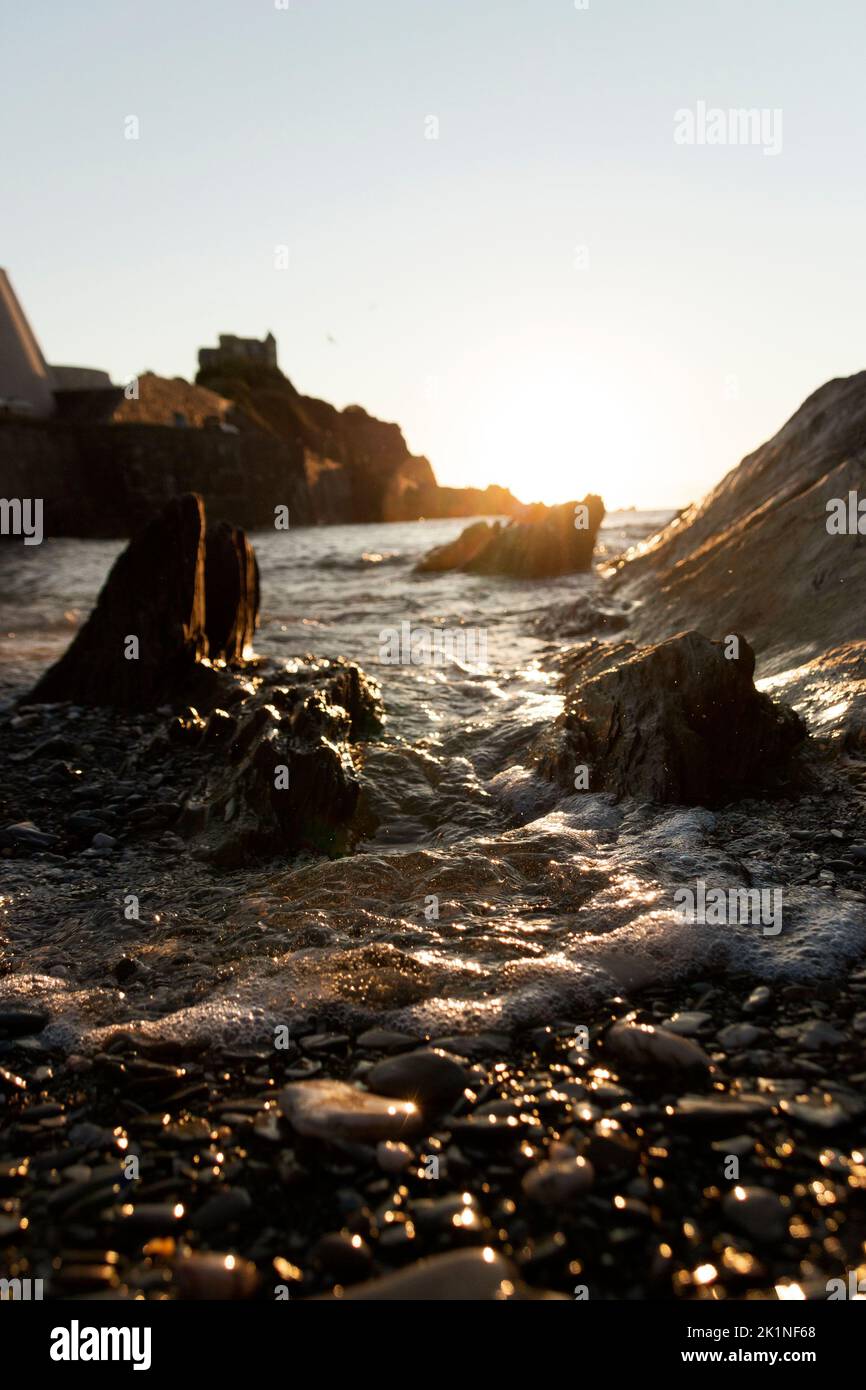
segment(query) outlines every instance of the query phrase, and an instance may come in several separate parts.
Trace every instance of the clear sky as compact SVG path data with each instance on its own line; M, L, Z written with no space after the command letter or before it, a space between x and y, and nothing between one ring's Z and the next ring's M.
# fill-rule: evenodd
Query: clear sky
M561 500L599 489L610 504L679 505L699 496L768 435L823 381L866 366L864 145L866 13L860 0L593 0L582 10L571 0L287 0L103 0L0 3L2 190L0 253L50 362L106 367L118 381L144 369L193 377L197 348L224 332L277 336L281 366L301 391L400 422L411 448L428 456L443 483L504 483L525 499ZM706 107L781 110L781 152L766 155L762 144L677 144L675 112ZM288 246L288 270L275 266L275 247ZM138 140L125 139L130 115L141 123Z

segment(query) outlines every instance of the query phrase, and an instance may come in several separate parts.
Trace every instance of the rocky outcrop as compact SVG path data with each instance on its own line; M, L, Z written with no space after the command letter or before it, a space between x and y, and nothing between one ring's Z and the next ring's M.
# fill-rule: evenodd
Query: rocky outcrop
M833 498L847 503L850 491L866 501L866 371L829 382L810 396L781 430L730 472L701 503L686 510L637 556L622 562L613 585L618 598L635 602L633 629L641 639L654 641L686 627L696 627L713 636L745 631L757 654L761 675L801 666L830 648L864 639L863 598L866 570L866 515L861 518L863 534L856 528L837 534L827 530Z
M712 805L748 793L790 785L797 776L794 754L806 735L803 723L795 712L754 689L754 653L742 635L732 633L725 643L712 641L692 630L653 646L639 648L631 642L590 642L567 654L562 682L566 697L565 711L535 747L540 772L570 788L670 803Z
M513 514L522 506L505 488L440 488L427 458L410 454L398 425L377 420L357 405L340 411L327 403L300 395L279 370L246 362L201 373L216 389L146 372L137 379L137 394L129 397L123 388L61 392L56 416L49 420L0 419L0 496L39 496L43 501L47 536L130 536L143 521L155 517L170 497L192 490L203 496L210 515L225 517L249 529L273 526L276 506L288 507L292 526L409 520L430 517Z
M59 661L46 672L28 698L29 702L71 701L83 705L107 705L130 709L146 709L179 696L195 676L198 664L207 656L237 662L252 639L258 607L258 582L255 558L242 532L228 526L206 529L204 504L198 495L188 494L170 501L159 516L145 525L116 560L88 619ZM212 618L207 615L207 602L213 602Z
M491 575L505 575L516 578L545 578L590 569L596 536L604 516L604 506L600 497L590 494L581 503L571 502L552 507L537 504L522 509L519 518L507 524L479 522L465 529L455 541L433 549L415 567L420 573L454 570Z
M175 719L170 733L174 743L201 753L200 777L185 803L176 828L183 837L195 840L197 853L220 867L237 868L252 859L306 848L322 853L341 853L348 845L348 825L356 809L360 789L349 745L380 732L382 711L378 687L356 667L343 662L299 664L289 681L284 672L260 669L257 693L228 709L215 708L206 720L194 709Z
M123 708L149 708L182 686L195 664L208 653L205 625L205 523L202 499L190 494L169 502L160 517L148 523L116 560L100 593L95 608L60 660L43 676L29 696L29 701L69 701L89 705L112 705Z

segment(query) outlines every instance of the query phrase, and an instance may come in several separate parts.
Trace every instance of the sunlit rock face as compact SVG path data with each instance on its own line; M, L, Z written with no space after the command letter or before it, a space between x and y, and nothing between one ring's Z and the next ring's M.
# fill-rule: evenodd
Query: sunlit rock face
M239 664L250 647L257 619L259 598L258 571L253 549L242 531L223 523L207 526L202 497L191 493L170 500L160 515L147 523L115 561L90 616L59 661L46 672L28 698L33 702L71 701L78 704L144 710L182 695L193 680L201 687L207 673L198 669L205 658Z
M541 771L562 785L665 803L714 804L751 791L787 785L796 779L795 752L805 737L805 727L795 711L773 701L753 687L754 654L742 635L732 634L727 643L713 642L696 632L686 632L652 647L638 648L632 642L584 644L567 654L562 682L566 695L565 709L550 732L544 734L535 746Z
M432 549L417 565L419 573L456 570L487 575L502 575L518 578L545 578L588 570L591 566L596 536L605 514L601 497L590 495L580 501L549 507L539 504L524 509L519 518L505 526L481 522L466 528L454 542Z
M619 598L636 602L631 624L639 639L654 641L691 626L717 638L736 630L746 634L756 653L760 675L769 675L808 662L829 649L864 638L863 591L866 578L866 536L850 529L839 534L832 526L834 500L846 502L852 490L866 501L866 371L829 382L810 396L780 431L731 471L701 503L689 508L636 555L621 562L612 587Z
M846 643L833 648L812 661L787 669L760 682L761 689L775 698L781 698L795 706L806 722L816 749L831 754L842 752L863 754L866 750L866 641Z

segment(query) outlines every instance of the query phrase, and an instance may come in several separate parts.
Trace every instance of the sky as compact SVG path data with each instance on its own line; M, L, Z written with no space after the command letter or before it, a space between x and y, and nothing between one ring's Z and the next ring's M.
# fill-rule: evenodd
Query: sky
M739 460L776 431L814 388L866 366L866 202L863 195L866 11L856 0L651 0L470 0L89 0L85 6L0 0L0 131L3 137L0 254L49 361L106 368L118 382L146 369L193 378L197 351L222 332L277 337L280 365L300 391L400 423L412 451L426 454L443 484L508 486L524 500L562 501L600 490L609 506L679 506L699 498ZM766 115L748 143L717 122L712 143L698 140L704 111L753 109Z

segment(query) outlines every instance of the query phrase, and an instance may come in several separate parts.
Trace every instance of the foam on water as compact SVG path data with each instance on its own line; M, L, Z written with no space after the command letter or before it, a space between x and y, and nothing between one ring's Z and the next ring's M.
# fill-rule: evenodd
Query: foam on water
M168 867L153 888L155 907L146 929L120 925L107 886L83 881L72 924L49 912L37 923L46 888L34 884L25 927L26 865L19 865L3 935L23 964L0 980L0 1002L42 1003L52 1014L45 1041L97 1048L118 1028L135 1028L152 1038L223 1041L236 1046L269 1045L275 1027L312 1014L321 1026L360 1027L374 1022L437 1034L503 1028L579 1014L620 988L736 973L752 981L831 979L866 950L863 903L817 886L784 887L782 932L764 936L759 924L687 924L676 910L675 891L700 879L719 887L778 887L771 853L744 865L729 856L723 816L701 808L664 808L587 793L563 794L524 764L531 738L562 705L543 661L557 645L536 635L532 618L594 587L593 575L531 584L460 575L414 576L415 557L456 534L462 522L437 522L386 527L345 527L255 539L263 574L265 617L257 646L282 657L310 650L355 659L381 682L388 715L385 739L360 750L363 813L370 835L353 857L266 866L221 877L192 862L182 876ZM17 669L43 662L48 629L70 593L84 613L116 544L67 542L42 557L42 564L61 562L60 574L27 557L42 616L32 627L33 645L16 650ZM490 670L389 666L379 662L379 633L409 616L439 626L473 623L487 629ZM123 950L148 964L154 986L148 993L112 987L108 966ZM767 804L756 811L769 843L784 832L784 809ZM12 573L0 613L4 627L23 598ZM126 882L144 870L129 850L120 863ZM179 943L194 958L185 975L171 966ZM47 973L60 960L69 978ZM615 553L614 531L607 531L607 553Z

